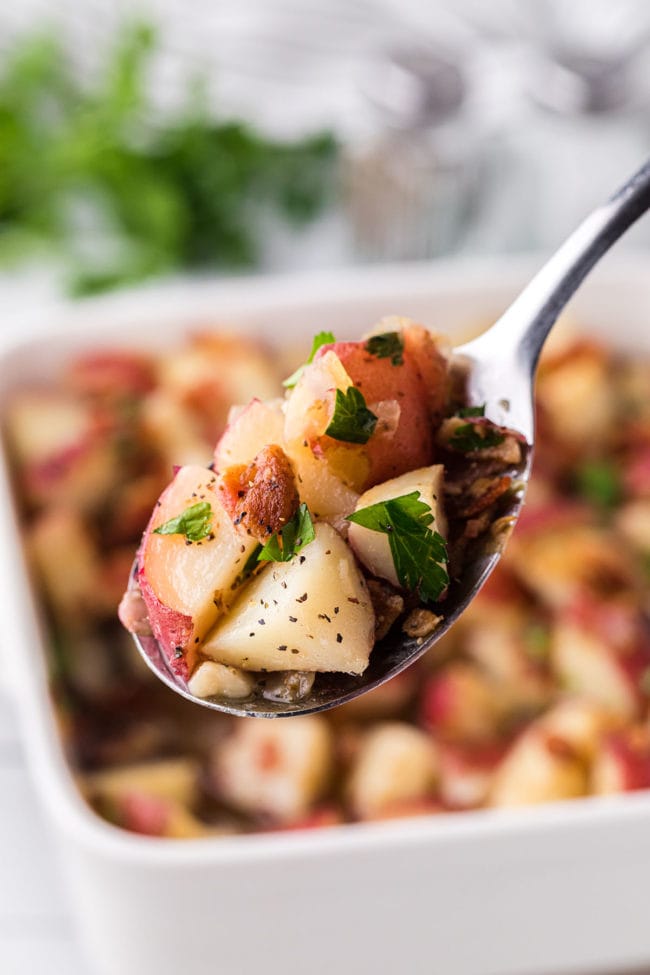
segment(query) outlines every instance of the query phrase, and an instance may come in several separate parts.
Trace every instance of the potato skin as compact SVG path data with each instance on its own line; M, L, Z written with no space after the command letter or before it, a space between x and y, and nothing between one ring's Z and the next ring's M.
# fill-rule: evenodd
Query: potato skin
M219 487L222 503L236 525L242 525L254 537L262 542L279 530L294 516L299 504L299 497L291 462L280 446L273 444L263 448L249 465L236 465L225 470Z
M386 439L375 434L366 445L370 468L366 488L416 468L427 466L432 461L433 453L432 419L429 409L429 400L421 372L405 345L402 364L394 365L390 358L379 358L367 351L366 342L339 342L320 348L317 358L330 351L336 354L354 384L362 393L368 406L391 399L398 403L400 410L399 420L392 441L387 443Z

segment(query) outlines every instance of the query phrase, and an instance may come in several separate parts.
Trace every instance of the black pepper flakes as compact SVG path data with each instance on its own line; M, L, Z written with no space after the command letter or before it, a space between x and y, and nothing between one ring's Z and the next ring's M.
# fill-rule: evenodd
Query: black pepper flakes
M297 618L292 616L289 616L289 621L294 623L297 622Z
M265 625L265 621L263 618L259 618L261 619L258 619L258 624L262 626Z
M304 603L308 598L308 593L306 592L300 597L296 597L296 602L300 603Z
M336 636L337 643L339 643L339 644L343 642L343 637L341 633L337 633Z

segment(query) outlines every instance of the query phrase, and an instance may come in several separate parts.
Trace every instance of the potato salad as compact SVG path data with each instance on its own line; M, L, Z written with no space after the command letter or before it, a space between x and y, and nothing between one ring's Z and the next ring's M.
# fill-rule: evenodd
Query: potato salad
M240 416L268 421L267 406L282 397L282 382L302 355L297 349L288 363L270 348L205 327L169 351L93 348L69 358L49 379L16 390L4 406L3 431L11 458L25 546L49 630L49 673L62 741L80 790L97 813L118 828L166 839L319 828L397 817L434 816L607 795L650 787L650 359L622 354L590 338L570 336L544 353L537 385L538 446L525 508L498 568L461 619L414 665L372 692L327 713L276 721L252 721L202 709L172 693L145 666L116 615L142 533L153 512L152 537L200 557L205 546L153 531L206 500L231 528L244 507L230 509L208 491L215 442L228 460L215 463L216 470L251 464L250 455L235 454L231 435ZM449 397L426 459L408 458L415 471L443 465L442 485L418 484L418 503L442 502L446 522L436 526L446 542L450 583L463 551L494 518L499 492L507 491L507 461L517 450L509 438L486 447L481 415L464 417L444 344L434 342ZM300 571L322 532L336 532L364 579L374 613L375 641L391 626L407 627L415 640L429 631L445 602L427 604L393 576L387 579L353 553L348 515L381 499L361 497L406 474L380 467L374 488L358 481L343 486L354 502L324 516L311 495L295 511L271 508L290 521L305 503L317 536L288 561L259 562L233 598L274 572ZM264 679L268 693L303 694L314 674L307 670L257 672L214 661L233 695L250 693L251 682ZM174 467L200 471L199 495L159 512ZM241 543L282 553L286 539L263 534ZM348 649L336 641L339 600L317 610L330 616L336 653ZM368 410L379 416L381 398L361 386ZM355 447L327 436L319 441L324 451ZM278 440L278 433L257 438L254 456ZM200 511L185 528L200 535L207 527ZM262 605L255 618L259 632L272 624ZM314 355L314 363L333 350L330 340ZM382 324L378 334L400 332L399 324ZM305 537L297 518L291 547ZM229 416L231 403L248 403L260 401ZM225 612L205 634L227 625ZM472 460L460 447L479 447ZM320 574L316 593L326 592Z
M332 333L317 334L307 361L284 382L284 396L233 407L210 466L182 465L157 501L138 552L137 575L121 603L120 616L128 630L154 634L174 672L186 680L193 695L242 698L257 692L297 699L308 693L318 673L362 674L377 643L405 612L426 609L430 633L444 614L444 598L452 581L449 542L459 540L456 523L450 531L445 498L453 487L475 513L491 511L511 486L511 478L476 477L478 459L493 469L519 463L523 451L516 437L485 420L482 407L461 406L447 344L422 326L397 318L383 321L361 341L337 341ZM446 478L447 459L453 451L468 459L472 483Z

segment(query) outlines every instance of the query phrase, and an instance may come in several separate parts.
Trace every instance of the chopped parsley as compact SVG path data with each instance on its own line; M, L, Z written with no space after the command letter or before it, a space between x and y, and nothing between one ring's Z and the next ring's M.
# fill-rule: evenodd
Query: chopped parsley
M190 542L198 542L210 536L213 512L210 503L202 501L192 505L179 515L171 519L154 529L154 533L164 535L173 535L177 534L184 535Z
M257 555L258 561L288 562L297 554L315 539L315 530L307 504L302 503L293 517L286 525L272 536Z
M331 421L326 429L325 433L334 439L348 443L365 444L373 434L379 418L367 408L366 402L361 392L354 386L350 386L346 391L336 390L335 408Z
M460 418L479 417L484 417L486 404L484 404L477 406L469 406L459 409L455 415Z
M403 365L404 340L400 332L388 332L371 336L367 341L364 348L370 353L378 358L390 358L394 366Z
M467 423L459 426L454 430L448 442L450 447L463 453L469 453L501 444L505 440L505 435L497 430L482 424Z
M604 509L610 509L616 506L621 499L622 489L619 472L611 462L594 460L585 462L576 472L576 484L578 491L584 499L597 507Z
M348 516L347 520L374 531L381 532L387 535L396 573L401 584L407 589L413 591L417 590L421 599L427 602L436 602L449 583L449 577L445 566L448 560L445 540L439 533L429 527L434 520L430 506L420 499L418 492L414 492L368 506Z
M288 389L293 388L297 383L301 377L305 367L311 363L319 349L325 345L331 344L336 341L334 334L328 331L323 331L316 334L313 340L311 351L305 363L298 367L293 374L283 381L283 386Z

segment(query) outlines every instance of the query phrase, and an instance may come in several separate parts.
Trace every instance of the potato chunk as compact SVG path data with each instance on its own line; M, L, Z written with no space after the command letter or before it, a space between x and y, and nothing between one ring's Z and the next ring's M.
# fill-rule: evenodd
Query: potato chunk
M365 670L374 641L374 615L367 587L350 551L336 531L327 524L320 524L315 527L316 538L287 563L270 563L244 588L226 616L213 629L202 646L202 652L217 661L250 670L298 670L340 672L359 674Z
M422 799L432 794L438 773L437 748L429 735L404 723L395 721L380 724L367 734L362 744L347 785L348 799L356 815L364 819L377 817L388 812L398 804Z
M215 753L215 775L219 792L228 803L248 813L269 815L282 822L289 822L305 815L326 788L332 770L333 756L332 733L326 721L318 716L294 717L291 721L241 721L236 724L233 732Z
M446 532L446 522L442 509L442 486L444 470L443 465L435 465L412 471L375 486L362 494L357 503L355 511L417 491L421 500L431 508L434 519L430 527L444 536ZM387 535L351 522L348 538L357 556L372 574L385 579L395 586L401 587L395 569Z

